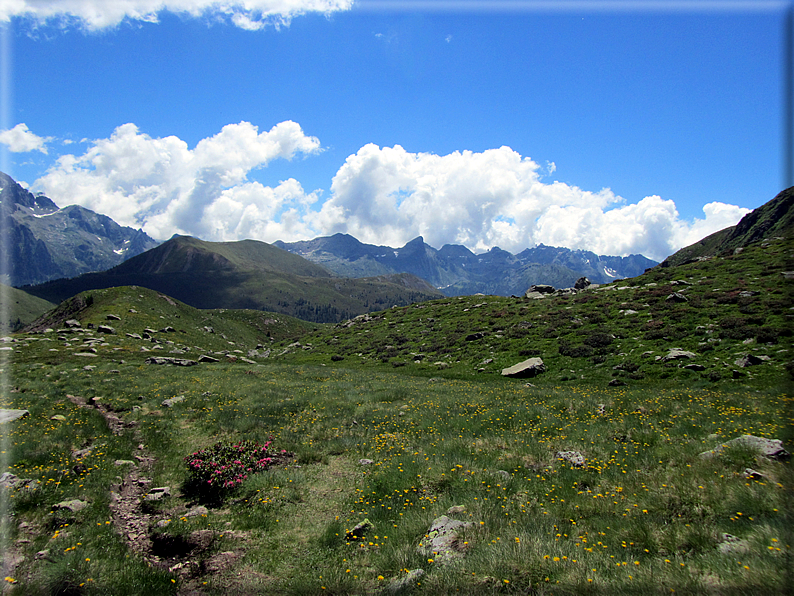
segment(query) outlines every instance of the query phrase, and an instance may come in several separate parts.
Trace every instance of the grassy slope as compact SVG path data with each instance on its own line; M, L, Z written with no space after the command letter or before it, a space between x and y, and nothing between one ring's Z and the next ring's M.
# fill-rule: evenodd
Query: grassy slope
M368 322L325 329L300 341L312 349L293 350L281 357L285 362L328 364L341 357L345 363L368 366L406 366L413 374L434 375L440 372L462 378L494 374L529 357L540 356L549 369L545 376L552 382L605 383L614 378L630 384L649 385L670 377L701 385L738 375L773 385L785 377L784 366L791 361L790 284L781 273L792 269L792 242L775 241L765 246L755 244L740 254L669 268L657 267L645 275L567 297L533 300L475 296L450 298L384 311ZM764 365L740 370L733 363L744 353L771 357ZM698 354L695 359L665 363L657 360L675 346ZM676 303L666 300L674 292L684 293L689 302ZM681 364L700 364L704 371L682 370ZM482 339L466 339L473 333L482 333ZM691 285L672 285L680 279Z
M205 310L197 309L152 290L141 287L118 287L85 292L65 301L52 310L29 325L27 331L40 332L48 328L63 333L65 320L78 319L83 327L105 325L112 326L118 335L130 333L140 333L147 328L159 330L171 325L176 330L167 339L176 339L184 346L200 347L206 351L229 350L229 340L233 339L240 347L253 348L258 344L268 343L287 338L293 340L309 332L319 329L322 325L271 312L223 309ZM121 321L108 320L108 314L121 316ZM211 327L213 331L207 331L204 327Z
M369 594L416 567L427 571L416 594L725 594L781 593L788 579L792 523L786 491L792 487L791 464L769 462L737 448L709 461L697 455L743 433L786 439L791 450L791 397L781 365L791 359L790 292L780 272L790 269L791 242L749 247L743 254L669 269L657 269L636 280L569 298L529 302L491 297L448 299L384 312L371 322L313 332L298 339L305 347L274 358L294 339L274 340L273 356L254 365L228 359L187 369L143 364L154 344L125 335L171 324L178 332L158 335L166 357L174 348L190 348L189 354L251 348L263 335L229 319L247 314L198 312L138 288L94 292L94 304L77 317L99 325L110 312L123 317L92 358L83 356L86 334L17 335L9 390L2 405L28 409L31 415L5 428L12 472L39 482L35 491L10 491L14 521L9 539L26 557L14 573L17 594L54 593L68 584L72 594L204 593L208 594ZM152 532L177 540L195 530L210 530L213 540L207 550L196 549L188 558L208 565L222 552L237 553L232 565L207 575L183 574L175 559L151 568L129 551L112 527L108 488L122 472L112 461L135 458L140 442L156 457L152 486L170 485L174 496L153 507ZM222 438L265 441L271 436L275 447L296 453L295 464L251 477L225 504L196 519L181 517L194 502L178 490L187 473L181 458ZM460 564L442 568L415 549L433 519L453 505L465 505L463 518L477 524L465 536L467 556ZM699 374L639 356L648 349L661 356L669 345L694 349L708 369ZM499 369L538 351L550 369L531 383L499 377ZM76 408L66 396L99 397L133 428L113 436L96 410ZM773 358L734 381L731 373L737 353L754 350ZM575 347L601 332L618 338L588 340L604 353L575 358L558 354L561 339ZM83 498L91 505L72 517L49 513L52 504L67 498ZM666 304L670 280L689 279L688 304ZM364 541L346 544L343 534L366 517L375 525ZM554 456L558 450L578 449L588 460L584 469L572 469ZM725 532L747 541L747 551L722 554L717 548ZM88 445L95 447L77 470L70 450ZM742 472L749 465L766 477L747 481ZM187 399L171 409L162 400L180 394ZM606 387L615 373L629 386ZM466 341L464 333L485 332L482 340ZM414 349L426 353L419 365L409 355ZM778 342L743 344L745 336ZM612 366L625 360L639 365L618 370ZM172 519L166 528L154 528L157 519ZM625 316L618 311L632 307L641 314ZM716 325L695 335L695 325ZM745 290L761 292L746 299L738 294ZM358 465L360 457L374 460L371 466Z
M0 292L3 300L5 300L4 308L7 309L7 320L3 322L3 328L6 329L16 330L22 325L28 324L38 317L50 310L55 306L52 302L47 301L12 287L4 286Z
M779 193L776 197L747 215L736 225L719 231L689 246L683 248L665 260L663 266L679 265L693 259L728 254L739 248L768 239L779 237L790 237L794 224L794 186Z

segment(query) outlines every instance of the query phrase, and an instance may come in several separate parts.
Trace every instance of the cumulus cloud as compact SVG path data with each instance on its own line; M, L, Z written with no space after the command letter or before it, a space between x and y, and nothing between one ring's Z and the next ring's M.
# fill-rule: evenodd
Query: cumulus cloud
M269 24L277 26L288 24L292 18L308 12L330 13L350 9L354 0L227 0L220 2L216 0L12 0L0 3L0 22L7 22L14 17L29 18L39 22L79 23L89 30L96 31L116 26L126 19L133 21L157 22L159 12L166 11L196 17L205 16L228 20L238 27L251 30L261 29Z
M440 247L444 244L462 244L477 252L496 246L515 253L539 243L593 251L599 254L620 255L640 253L659 261L679 248L715 231L736 223L748 210L720 203L710 203L704 207L705 218L687 222L681 219L673 201L651 196L631 205L608 189L592 192L560 182L543 182L543 176L555 170L551 163L545 168L507 147L476 153L465 151L442 156L428 153L411 153L399 146L381 148L369 143L347 159L332 181L330 198L317 213L310 213L312 227L325 233L348 232L364 242L400 246L420 234L430 246Z
M248 122L227 125L216 135L202 140L192 149L179 137L152 138L130 123L117 127L109 138L94 141L83 155L65 155L33 186L61 204L77 204L110 216L120 224L142 228L155 238L164 239L176 233L191 235L214 241L236 240L248 237L259 238L281 232L288 239L308 233L295 215L317 200L315 193L306 194L298 182L290 178L273 188L248 180L248 173L276 159L290 159L299 154L311 154L320 151L319 139L305 135L298 123L285 121L264 132Z
M50 137L41 137L31 132L25 123L20 123L13 128L0 131L0 144L6 145L11 152L18 153L38 151L47 155L48 151L46 144L53 139Z
M749 210L717 202L704 205L702 219L682 220L674 202L653 195L631 204L607 189L594 192L547 179L555 169L551 162L543 166L505 146L480 152L458 151L445 155L407 152L402 146L382 147L369 143L347 158L332 179L329 198L322 203L321 191L308 192L292 177L271 187L249 179L249 173L275 160L320 152L320 140L306 135L298 124L287 120L262 133L249 122L227 125L216 135L200 140L192 150L179 137L151 138L132 124L120 125L109 138L93 141L84 155L65 155L32 187L52 197L59 204L76 203L108 215L123 225L141 227L155 238L165 239L178 232L213 241L230 241L250 238L267 242L300 240L341 232L351 234L363 242L399 247L421 234L429 245L461 244L479 253L495 246L516 253L540 243L613 255L643 254L658 261L686 245L737 222Z

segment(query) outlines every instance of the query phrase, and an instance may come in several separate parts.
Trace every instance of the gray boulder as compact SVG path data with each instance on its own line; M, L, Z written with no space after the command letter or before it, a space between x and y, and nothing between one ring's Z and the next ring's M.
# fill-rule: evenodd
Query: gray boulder
M580 453L576 451L560 451L555 454L555 457L558 459L564 461L568 463L573 467L583 467L585 464L585 460L584 456Z
M10 472L4 472L0 478L0 487L11 489L32 488L35 483L35 481L31 479L23 479Z
M527 292L537 292L543 294L550 294L554 293L555 289L553 286L544 284L531 285Z
M678 292L674 292L666 297L665 302L679 303L688 302L688 299L682 294Z
M73 500L63 501L58 503L52 506L52 511L65 510L74 513L78 512L85 508L88 504L87 502L76 499L71 499Z
M348 541L361 539L363 537L369 532L374 529L374 525L367 519L365 519L354 527L354 528L346 533L346 539Z
M165 486L161 487L152 488L143 500L150 502L158 501L171 495L170 491L170 487Z
M689 364L682 367L683 368L689 370L691 370L697 372L701 372L705 370L706 370L704 366L699 364L696 364L692 363L694 364Z
M581 277L576 281L574 285L574 289L579 290L583 290L590 286L591 284L590 280L586 277Z
M171 364L176 366L180 366L184 367L197 365L199 363L194 360L174 358L172 357L148 357L145 362L147 364L154 364L158 365Z
M722 533L722 541L717 546L717 548L721 554L729 554L733 555L740 554L746 554L751 550L748 542L737 537L727 533Z
M3 424L28 416L30 411L22 409L0 409L0 424Z
M698 354L691 352L687 351L677 348L673 348L669 350L668 354L660 358L661 362L666 362L675 360L696 358Z
M700 453L699 456L703 458L710 458L722 453L726 447L743 446L757 452L759 455L772 460L785 461L789 459L791 454L784 449L782 441L777 439L770 439L749 435L743 435L718 446L712 450Z
M756 355L747 353L742 356L735 361L735 365L742 368L758 365L770 360L770 357L765 355L757 356Z
M409 571L404 577L394 579L383 589L382 593L386 596L394 596L402 594L407 594L425 574L424 570L420 568Z
M473 522L464 522L450 518L446 515L442 515L434 520L424 539L419 543L418 551L430 558L437 564L450 563L463 557L466 548L459 534L466 529L474 526Z
M162 406L170 408L186 399L184 395L179 395L181 396L176 396L172 398L167 399L162 402Z
M546 371L546 368L541 358L535 357L526 360L510 367L506 368L501 371L501 375L514 378L529 378L534 377Z

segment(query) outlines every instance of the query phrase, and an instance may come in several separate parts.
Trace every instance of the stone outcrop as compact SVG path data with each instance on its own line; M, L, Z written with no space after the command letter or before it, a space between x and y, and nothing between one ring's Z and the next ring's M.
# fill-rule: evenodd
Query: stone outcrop
M180 366L184 367L197 365L199 363L194 360L174 358L172 357L148 357L145 362L147 364L154 364L158 365L171 364L176 366Z

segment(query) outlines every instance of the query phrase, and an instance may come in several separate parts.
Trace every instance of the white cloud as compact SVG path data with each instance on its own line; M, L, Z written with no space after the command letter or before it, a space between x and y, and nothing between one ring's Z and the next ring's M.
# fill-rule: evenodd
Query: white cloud
M371 143L350 156L334 177L331 188L332 196L318 212L309 214L311 225L324 233L347 232L366 242L398 247L420 234L430 246L440 247L444 244L462 244L478 252L497 246L515 253L539 243L589 250L606 255L625 255L638 252L659 261L679 248L715 231L736 223L748 210L720 203L711 203L704 207L705 219L688 222L681 220L673 201L652 196L630 205L607 189L592 193L560 182L544 183L541 176L555 168L551 163L545 168L507 147L476 153L465 151L442 156L426 153L410 153L399 146L381 148Z
M36 135L30 131L25 123L21 123L10 129L0 131L0 144L6 145L10 152L19 153L38 151L47 155L48 151L46 144L53 139L50 137L41 137Z
M14 17L30 18L40 22L56 21L61 23L78 22L89 30L95 31L116 26L126 19L133 21L157 22L159 12L166 11L196 17L207 16L223 19L227 18L236 26L251 30L261 29L270 23L276 27L287 24L292 18L308 12L330 13L350 9L354 0L227 0L223 1L213 0L4 0L0 5L0 23L7 22Z
M316 194L306 195L298 182L291 179L272 188L247 180L249 172L279 158L290 159L297 154L310 154L320 151L320 140L305 135L297 122L285 121L260 134L257 127L247 122L227 125L215 136L203 139L192 149L178 137L153 138L140 132L133 123L117 127L109 138L95 141L82 156L65 155L33 185L61 205L75 203L110 216L120 224L142 228L155 238L164 239L176 233L192 235L215 241L238 240L279 229L275 220L283 210L305 210L307 204L316 201ZM287 238L303 232L297 224L282 227ZM296 219L288 213L285 222Z
M270 242L277 240L293 241L341 232L352 234L363 242L399 247L421 234L429 245L462 244L479 253L495 246L516 253L539 243L593 251L605 255L643 254L659 261L683 246L736 222L749 210L716 202L703 206L704 218L689 222L682 220L673 201L650 195L632 205L606 188L594 193L565 183L545 181L555 165L541 165L506 146L477 153L460 150L444 156L428 153L410 153L400 146L382 148L370 143L348 157L332 179L329 198L322 204L319 190L307 194L297 180L289 178L272 187L248 179L251 171L277 159L320 152L320 140L305 135L298 124L287 120L262 133L248 121L225 126L218 134L200 141L192 150L178 137L153 138L140 132L134 124L120 125L109 138L93 141L84 155L64 155L33 187L48 194L58 204L76 203L108 215L122 224L142 228L157 239L165 239L178 232L213 241L231 241L249 238Z

